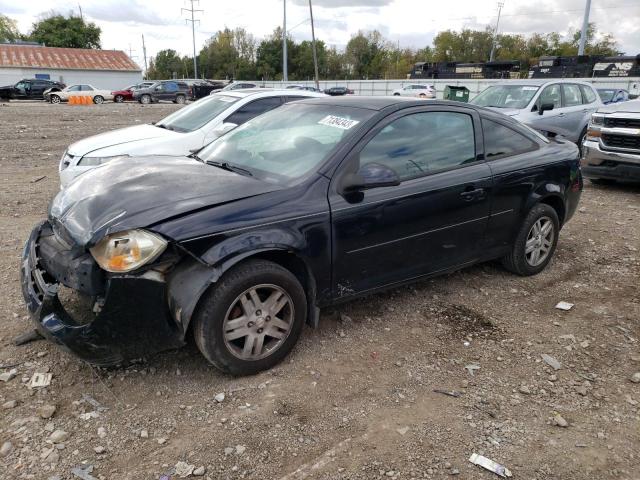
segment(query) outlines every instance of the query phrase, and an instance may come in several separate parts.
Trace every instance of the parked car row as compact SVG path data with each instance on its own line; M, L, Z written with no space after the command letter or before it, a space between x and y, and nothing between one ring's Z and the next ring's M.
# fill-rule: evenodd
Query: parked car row
M21 264L23 296L38 332L89 362L109 366L184 345L189 334L207 360L225 372L236 375L251 374L274 366L293 349L305 324L317 325L321 308L376 291L494 259L501 259L507 269L521 276L542 272L552 259L561 229L576 211L582 188L578 146L562 137L548 138L500 111L468 104L422 100L418 98L334 96L298 89L239 88L222 91L188 105L155 124L132 127L91 137L69 146L59 164L63 187L50 205L48 218L34 227L25 247ZM57 296L61 284L86 302L70 304L69 296ZM134 92L134 98L156 93L154 85Z

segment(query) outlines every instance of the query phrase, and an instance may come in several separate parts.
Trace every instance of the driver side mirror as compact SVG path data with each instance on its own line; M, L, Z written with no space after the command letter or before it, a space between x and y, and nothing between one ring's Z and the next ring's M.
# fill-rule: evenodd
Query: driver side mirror
M397 173L387 166L375 163L368 163L361 167L357 173L349 173L344 176L341 183L341 193L351 193L373 188L395 186L400 185L400 179Z
M542 116L545 111L549 111L554 109L554 104L552 103L545 103L541 104L538 110L538 114Z

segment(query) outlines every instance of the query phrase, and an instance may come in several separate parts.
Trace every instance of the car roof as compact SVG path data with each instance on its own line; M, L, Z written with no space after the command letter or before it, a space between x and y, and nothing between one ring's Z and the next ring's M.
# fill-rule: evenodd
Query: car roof
M526 86L544 86L548 84L565 83L586 85L593 86L592 83L575 79L535 79L513 80L498 82L487 86L505 85Z
M223 95L232 96L238 98L244 98L250 96L262 96L266 97L275 96L281 96L285 95L289 96L293 95L300 96L309 96L310 98L319 97L323 97L326 95L316 92L302 90L284 89L260 88L248 88L246 89L242 89L226 91L216 92L215 95Z
M425 106L425 105L466 107L478 110L481 109L473 105L453 101L425 100L407 97L393 96L345 96L339 97L323 96L321 97L299 101L303 103L329 105L358 108L380 111L386 108L400 104L406 104L407 107L412 106Z

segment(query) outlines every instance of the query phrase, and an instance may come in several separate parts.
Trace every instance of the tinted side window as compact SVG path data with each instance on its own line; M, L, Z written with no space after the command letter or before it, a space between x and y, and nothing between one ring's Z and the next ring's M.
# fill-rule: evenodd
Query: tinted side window
M370 163L382 164L394 170L402 181L475 161L475 143L472 116L455 112L426 112L408 115L395 120L385 127L371 139L360 153L360 166Z
M576 84L562 84L562 88L564 97L564 106L567 107L577 106L582 104L582 95L579 86Z
M225 119L225 122L231 123L235 123L236 125L240 125L257 116L281 105L281 97L270 97L256 100L245 105Z
M491 160L495 158L500 157L515 155L529 151L537 148L537 144L525 136L508 127L496 122L482 118L482 123L484 138L484 142L485 156L487 160Z
M294 101L306 99L311 97L297 96L288 96L287 95L285 104L286 103Z
M580 89L582 93L583 99L583 103L589 104L594 102L595 100L596 102L596 95L591 88L588 87L584 85L580 85Z
M81 91L92 91L94 90L91 86L87 85L81 85Z
M164 90L168 92L174 92L178 90L178 87L176 83L174 82L168 82L164 84Z
M553 104L555 108L560 108L562 104L561 99L560 84L553 84L545 87L540 96L537 102L538 106L545 104Z

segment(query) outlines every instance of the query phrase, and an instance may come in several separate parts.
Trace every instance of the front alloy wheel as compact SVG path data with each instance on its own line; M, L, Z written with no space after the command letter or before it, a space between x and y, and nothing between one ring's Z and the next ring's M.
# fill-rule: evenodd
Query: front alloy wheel
M149 104L151 103L151 99L150 95L145 94L140 97L140 103L145 104Z
M229 351L238 358L248 360L258 360L271 354L281 347L291 331L296 313L290 296L279 286L266 284L262 284L250 288L238 296L227 311L223 325L225 344Z
M276 365L292 350L301 332L306 319L307 303L305 291L295 275L280 265L266 260L248 260L230 269L202 298L193 319L193 329L195 341L200 351L208 360L222 371L236 375L254 374Z
M57 95L50 95L50 100L52 104L57 104L61 103L61 100L59 96Z

